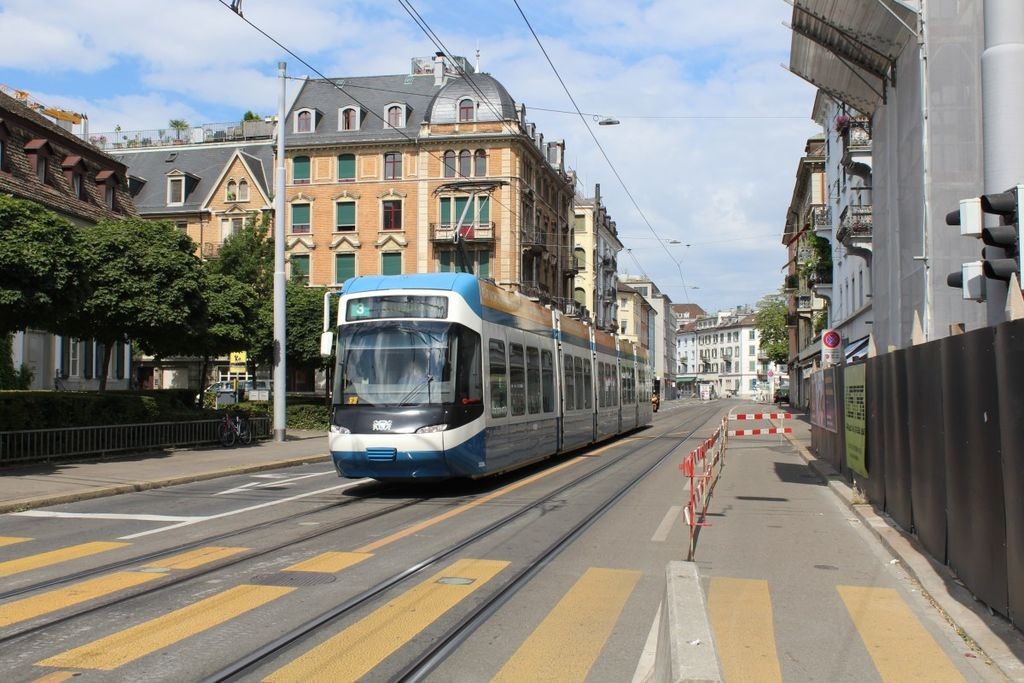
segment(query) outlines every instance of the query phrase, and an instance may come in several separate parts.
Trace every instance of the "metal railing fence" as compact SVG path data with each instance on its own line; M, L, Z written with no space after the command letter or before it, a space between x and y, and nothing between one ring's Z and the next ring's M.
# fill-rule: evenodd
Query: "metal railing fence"
M0 432L0 466L74 457L95 456L114 453L141 452L159 449L192 446L217 443L220 419L192 421L114 425ZM265 439L270 437L270 417L250 417L249 422L255 439Z

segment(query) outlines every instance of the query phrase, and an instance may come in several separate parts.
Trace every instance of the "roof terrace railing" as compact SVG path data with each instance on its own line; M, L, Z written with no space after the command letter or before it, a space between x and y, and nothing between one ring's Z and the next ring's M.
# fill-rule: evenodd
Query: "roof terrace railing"
M167 147L180 145L270 139L274 135L275 123L263 120L222 123L209 123L177 129L171 128L139 130L117 130L110 132L92 133L87 136L82 136L84 140L105 151L140 148Z

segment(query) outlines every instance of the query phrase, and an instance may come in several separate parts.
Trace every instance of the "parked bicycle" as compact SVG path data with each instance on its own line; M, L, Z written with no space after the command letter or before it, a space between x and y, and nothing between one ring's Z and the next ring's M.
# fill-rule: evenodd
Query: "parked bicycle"
M220 442L226 447L232 446L237 442L245 444L251 444L253 437L252 430L250 425L248 419L238 414L234 414L226 413L222 419L218 432Z

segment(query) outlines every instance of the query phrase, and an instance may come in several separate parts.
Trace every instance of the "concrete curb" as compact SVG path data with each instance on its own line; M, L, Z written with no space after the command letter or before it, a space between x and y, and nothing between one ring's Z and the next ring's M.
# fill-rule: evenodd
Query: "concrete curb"
M201 481L310 463L330 461L330 454L305 456L262 463L235 467L149 481L134 482L101 488L92 488L51 495L41 496L11 501L0 502L0 514L81 501Z
M854 514L918 584L924 596L964 640L967 647L975 651L988 664L994 666L1003 677L1010 681L1024 681L1024 636L1006 621L995 616L948 573L948 569L938 563L922 548L914 538L874 510L873 506L855 499L854 492L832 465L818 458L790 435L786 434L786 438L808 465L851 510Z
M705 598L696 564L692 562L675 561L667 563L666 572L666 589L659 628L653 681L660 683L720 683L723 679L708 617Z

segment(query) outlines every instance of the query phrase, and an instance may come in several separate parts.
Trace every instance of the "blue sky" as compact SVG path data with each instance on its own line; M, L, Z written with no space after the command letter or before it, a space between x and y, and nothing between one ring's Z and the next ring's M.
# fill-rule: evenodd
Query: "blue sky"
M411 0L411 4L452 53L474 58L479 48L481 68L500 80L548 139L566 139L566 161L578 174L584 194L591 196L596 182L629 252L620 256L620 271L649 274L675 302L696 302L710 311L754 302L780 286L785 253L780 241L799 158L815 127L809 118L815 90L780 66L788 62L790 6L780 0L519 1L521 6L585 117L549 111L574 109L512 0L484 2ZM171 118L197 123L237 121L247 109L270 115L276 108L276 63L286 60L290 76L314 74L215 0L0 1L0 83L30 92L36 100L88 114L91 132L163 128ZM242 0L244 16L329 77L406 73L411 57L430 56L437 50L396 0L333 2L310 0ZM597 128L589 114L613 115L622 125ZM588 124L623 180L621 184L587 130ZM667 243L667 250L653 237L652 229Z

